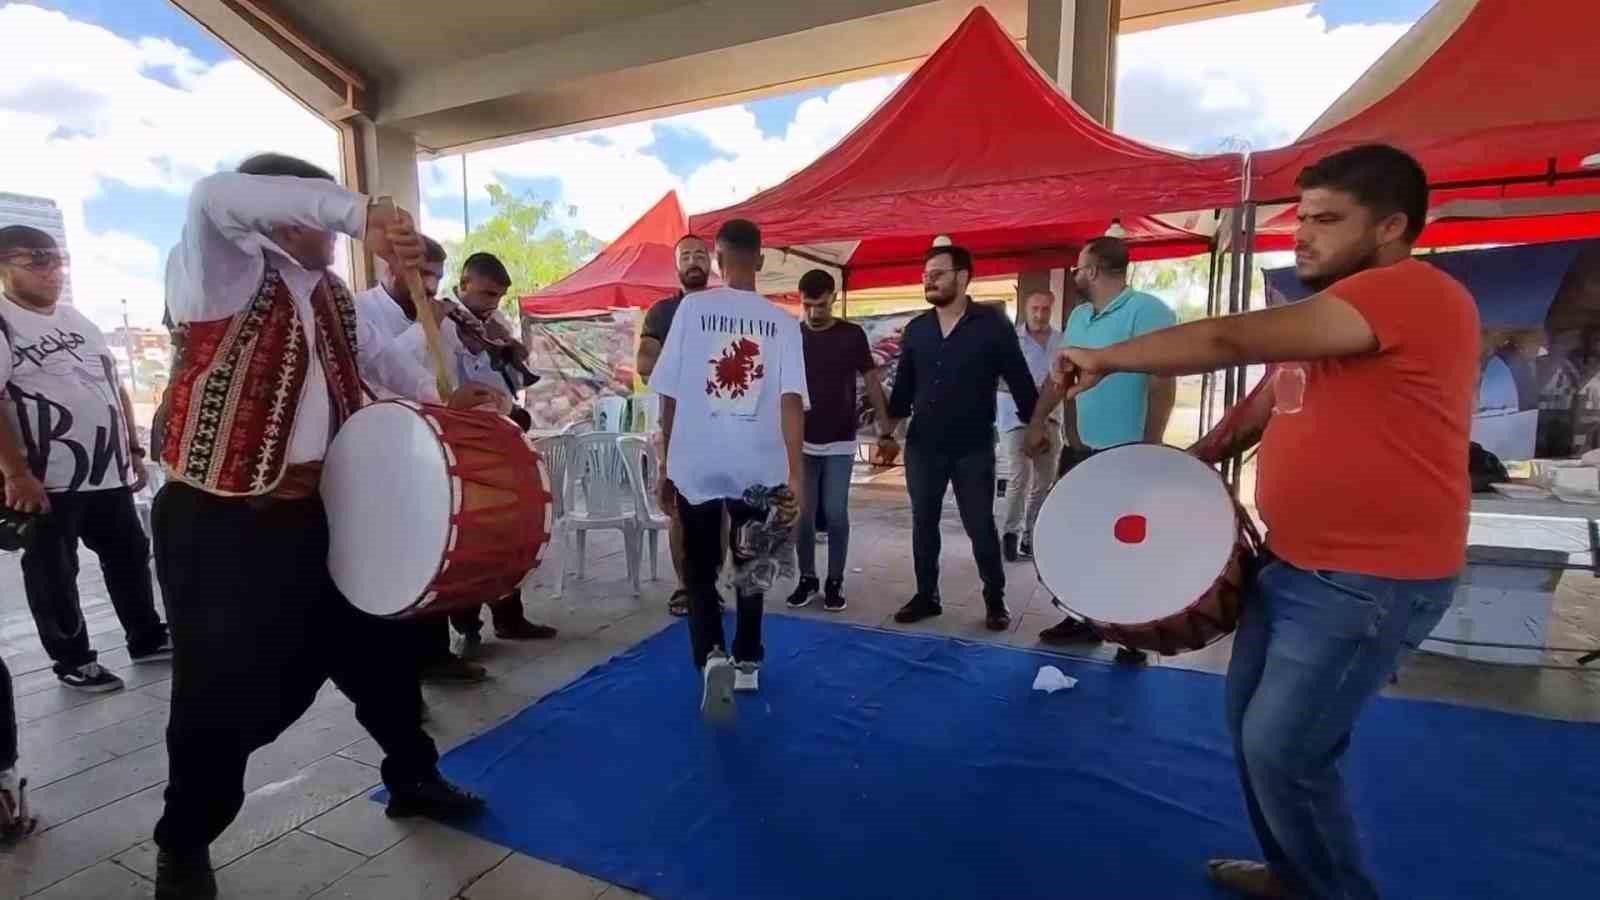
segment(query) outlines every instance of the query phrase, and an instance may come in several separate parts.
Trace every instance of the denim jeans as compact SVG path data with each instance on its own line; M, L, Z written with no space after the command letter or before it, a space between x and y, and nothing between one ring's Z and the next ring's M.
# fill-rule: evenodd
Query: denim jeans
M816 577L815 545L818 519L823 519L828 540L828 579L843 579L847 559L849 535L848 500L854 457L847 455L812 456L804 456L804 478L801 512L797 543L798 565L802 576Z
M1379 893L1364 863L1338 764L1348 746L1353 725L1363 707L1393 675L1404 653L1428 637L1451 602L1457 579L1406 581L1342 572L1303 570L1268 556L1256 576L1235 638L1226 683L1227 717L1249 815L1268 864L1298 895L1313 900L1375 900Z

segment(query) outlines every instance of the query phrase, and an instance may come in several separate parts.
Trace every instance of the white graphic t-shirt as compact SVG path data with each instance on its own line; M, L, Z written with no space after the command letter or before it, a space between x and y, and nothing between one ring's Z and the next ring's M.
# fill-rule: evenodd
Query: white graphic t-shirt
M37 313L0 296L0 313L6 324L0 332L0 380L15 411L30 468L50 492L85 491L125 487L128 482L127 426L122 410L115 364L103 333L75 308L60 303L50 314Z
M668 459L668 475L686 501L692 504L739 497L752 485L780 486L788 481L788 455L782 431L781 396L794 393L809 407L800 322L758 293L725 287L692 293L681 303L651 379L651 389L677 401Z

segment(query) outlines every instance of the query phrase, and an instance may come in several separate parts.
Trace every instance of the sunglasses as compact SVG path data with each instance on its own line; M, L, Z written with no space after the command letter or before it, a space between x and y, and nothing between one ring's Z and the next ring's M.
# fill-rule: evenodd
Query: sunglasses
M13 251L0 258L0 262L20 267L32 272L42 272L57 269L65 269L68 265L68 255L62 251L47 249Z

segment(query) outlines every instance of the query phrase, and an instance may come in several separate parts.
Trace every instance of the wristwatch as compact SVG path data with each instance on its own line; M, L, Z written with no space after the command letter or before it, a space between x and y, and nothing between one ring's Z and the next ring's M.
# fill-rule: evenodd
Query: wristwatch
M145 448L136 445L129 448L129 455L135 457L142 459L147 458L147 452Z

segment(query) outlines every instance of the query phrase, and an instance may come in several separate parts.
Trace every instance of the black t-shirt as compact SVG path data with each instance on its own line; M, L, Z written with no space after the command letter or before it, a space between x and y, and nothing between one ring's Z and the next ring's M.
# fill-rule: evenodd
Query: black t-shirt
M857 376L875 368L866 333L859 325L837 320L831 327L818 331L802 324L803 346L810 406L805 418L804 441L809 444L820 445L855 440L857 431Z
M680 291L673 296L657 302L648 309L641 328L641 338L652 338L664 344L675 316L684 296L684 292Z

